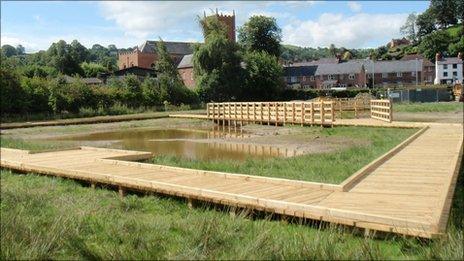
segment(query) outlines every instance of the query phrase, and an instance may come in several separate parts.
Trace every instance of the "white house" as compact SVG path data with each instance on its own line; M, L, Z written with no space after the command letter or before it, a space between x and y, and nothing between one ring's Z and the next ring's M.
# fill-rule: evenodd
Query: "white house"
M454 57L444 58L438 53L436 55L435 67L436 73L435 72L436 78L435 76L434 84L444 84L463 83L463 62L462 53L458 53L458 57Z

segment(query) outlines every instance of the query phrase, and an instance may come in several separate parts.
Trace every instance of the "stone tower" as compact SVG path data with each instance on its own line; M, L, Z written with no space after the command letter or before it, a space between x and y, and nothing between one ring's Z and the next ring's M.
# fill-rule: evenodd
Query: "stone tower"
M214 14L218 19L220 21L226 25L227 29L227 36L229 40L235 42L236 40L236 36L235 17L235 11L233 11L232 15L222 14L223 13L218 13L218 9L216 9L216 13ZM204 16L206 17L206 12Z

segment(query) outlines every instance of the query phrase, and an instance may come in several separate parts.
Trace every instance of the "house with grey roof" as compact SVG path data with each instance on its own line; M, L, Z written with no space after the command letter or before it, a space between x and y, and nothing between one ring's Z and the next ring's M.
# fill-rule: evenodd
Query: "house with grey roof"
M297 66L292 65L290 66L284 66L283 70L284 74L284 80L287 86L287 87L295 89L315 89L316 87L315 73L317 69L317 65L313 65Z
M364 65L361 63L354 63L342 62L344 63L328 64L318 64L315 74L316 80L316 84L318 89L328 89L336 87L343 87L345 88L350 87L361 88L366 86L366 75Z
M348 61L347 64L361 64L364 66L366 73L366 81L369 86L381 86L385 87L390 86L398 86L420 84L424 80L422 72L424 67L424 59L404 60L380 61L374 61L367 59L359 59Z
M442 55L437 53L436 56L435 66L436 70L436 77L433 84L448 84L463 83L464 74L463 65L463 57L462 53L458 53L458 57L451 57L445 58L441 56Z

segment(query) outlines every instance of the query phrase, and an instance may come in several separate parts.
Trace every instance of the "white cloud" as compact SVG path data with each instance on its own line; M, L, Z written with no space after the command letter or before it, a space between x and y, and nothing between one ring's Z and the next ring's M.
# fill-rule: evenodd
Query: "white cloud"
M283 27L283 40L285 43L303 46L327 46L332 43L338 46L343 46L349 48L372 47L368 44L378 41L388 42L391 38L399 36L399 29L404 23L408 14L374 14L360 13L350 16L346 16L342 14L324 13L316 20L296 20L289 24Z
M159 36L164 39L173 40L193 39L202 40L201 31L196 20L197 15L202 16L205 11L207 15L218 9L219 12L231 14L234 9L236 16L236 27L241 26L252 14L260 14L271 15L279 19L285 19L291 16L288 12L274 12L264 11L271 7L280 7L280 11L289 8L302 8L312 6L314 2L310 1L299 2L299 1L284 2L262 1L245 1L241 2L229 1L196 1L182 2L178 1L168 2L163 1L153 2L111 2L109 1L100 3L103 16L108 20L113 21L124 31L127 36L134 37L141 39L153 39Z
M360 12L362 8L362 5L357 2L351 2L351 1L347 3L351 11L356 12Z
M1 44L2 46L7 44L16 47L17 45L21 45L25 48L27 52L34 51L36 50L37 46L38 45L34 43L17 37L1 34Z

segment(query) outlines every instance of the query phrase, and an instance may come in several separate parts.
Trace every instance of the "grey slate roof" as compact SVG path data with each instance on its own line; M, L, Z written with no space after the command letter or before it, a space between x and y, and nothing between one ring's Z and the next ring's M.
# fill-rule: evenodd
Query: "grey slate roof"
M194 43L184 42L166 42L167 41L163 42L165 43L167 50L170 54L178 54L183 55L190 54L194 53L191 45ZM145 41L139 48L140 51L146 53L155 53L156 51L156 46L159 41Z
M339 60L336 58L321 58L318 60L309 61L303 62L296 62L289 65L290 66L307 66L323 64L332 64L339 63Z
M193 54L189 54L184 56L180 62L177 67L178 68L192 68L193 66Z
M438 64L456 64L463 63L463 60L462 60L457 57L447 57L449 58L444 58L438 61L437 60Z
M416 71L416 60L405 60L383 61L375 61L373 65L372 60L366 60L358 59L356 60L351 60L346 63L351 64L363 64L366 71L366 73L372 73L373 68L375 73L386 73L407 72L412 72ZM423 60L417 60L417 70L418 72L422 71L422 66Z
M283 68L284 72L284 76L314 76L316 72L318 66L316 65L311 65L309 66L287 66Z
M346 63L328 64L319 64L316 71L315 75L325 75L334 74L332 75L341 74L354 74L359 73L362 71L363 65L362 63L352 63L344 62Z

